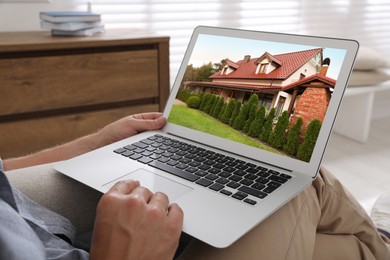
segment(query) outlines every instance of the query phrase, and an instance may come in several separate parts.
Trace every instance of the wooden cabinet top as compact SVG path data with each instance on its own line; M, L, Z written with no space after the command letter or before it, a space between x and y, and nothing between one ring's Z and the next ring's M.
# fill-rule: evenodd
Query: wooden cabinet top
M10 52L33 51L45 50L64 49L96 47L103 46L107 47L112 46L123 46L143 44L169 43L169 37L142 30L132 29L107 29L105 33L86 37L52 36L49 31L10 32L4 32L0 33L0 52Z

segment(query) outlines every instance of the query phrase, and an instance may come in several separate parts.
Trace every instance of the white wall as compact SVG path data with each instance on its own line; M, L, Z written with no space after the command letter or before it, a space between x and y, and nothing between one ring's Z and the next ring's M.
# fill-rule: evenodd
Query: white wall
M17 2L15 3L9 3L13 0L7 0L10 2L0 2L0 31L24 31L41 30L40 25L39 12L44 11L67 11L71 10L75 8L73 3L77 0L70 0L66 1L62 0L52 0L45 2L42 0L42 2L30 3ZM87 4L85 4L85 10L87 10Z

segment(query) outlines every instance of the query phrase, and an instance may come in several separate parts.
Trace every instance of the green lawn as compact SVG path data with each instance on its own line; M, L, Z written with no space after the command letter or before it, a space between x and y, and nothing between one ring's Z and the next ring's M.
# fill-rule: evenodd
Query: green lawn
M270 147L262 143L258 140L252 138L246 135L241 132L235 130L231 127L208 115L198 110L188 108L182 105L173 105L172 109L169 116L168 121L172 123L211 134L228 139L245 144L263 149L272 152L282 154L281 152Z

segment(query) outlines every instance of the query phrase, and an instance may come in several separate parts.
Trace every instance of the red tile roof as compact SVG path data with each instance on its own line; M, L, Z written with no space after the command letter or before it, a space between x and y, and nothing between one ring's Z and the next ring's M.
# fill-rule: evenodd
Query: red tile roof
M281 89L284 91L293 88L297 86L303 85L303 84L312 82L317 81L318 83L318 81L322 82L326 84L334 87L336 83L336 80L333 79L325 76L321 74L318 73L313 75L285 86Z
M289 53L274 55L272 55L266 52L259 58L253 58L246 62L242 60L236 62L239 66L235 71L227 75L221 75L221 71L220 71L209 77L212 79L218 79L222 78L229 79L285 79L293 73L307 62L318 53L322 51L322 48L317 48L308 50ZM257 67L256 62L264 55L274 62L281 65L275 69L271 72L267 74L255 74Z
M267 90L278 90L278 91L282 89L282 87L278 86L261 85L247 84L230 83L220 82L186 82L185 85L190 87L195 86L201 86L218 87L229 88L240 89Z

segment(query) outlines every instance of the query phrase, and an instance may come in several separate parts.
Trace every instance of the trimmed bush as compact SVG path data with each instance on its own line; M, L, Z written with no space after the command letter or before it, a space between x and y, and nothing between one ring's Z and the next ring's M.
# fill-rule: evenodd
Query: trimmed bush
M297 158L304 161L309 162L317 140L321 127L322 124L320 120L316 119L314 119L308 124L307 131L305 135L303 144L299 147L297 155Z
M296 156L299 146L300 142L300 138L303 121L302 118L299 117L296 122L290 129L288 133L287 139L287 143L284 148L284 149L287 153L288 154L292 156Z
M269 137L271 132L272 132L273 125L273 121L275 117L275 108L272 108L269 112L266 118L262 132L261 132L259 137L262 141L267 142L268 142Z
M280 117L279 117L275 127L271 133L269 139L269 144L275 148L281 148L284 146L286 139L286 131L288 127L289 123L289 116L288 111L284 111Z
M254 137L258 137L260 134L264 124L266 108L263 104L258 110L256 113L255 118L250 126L248 133L249 136Z
M201 101L200 97L196 96L190 96L187 100L187 105L189 108L198 109L200 105Z

